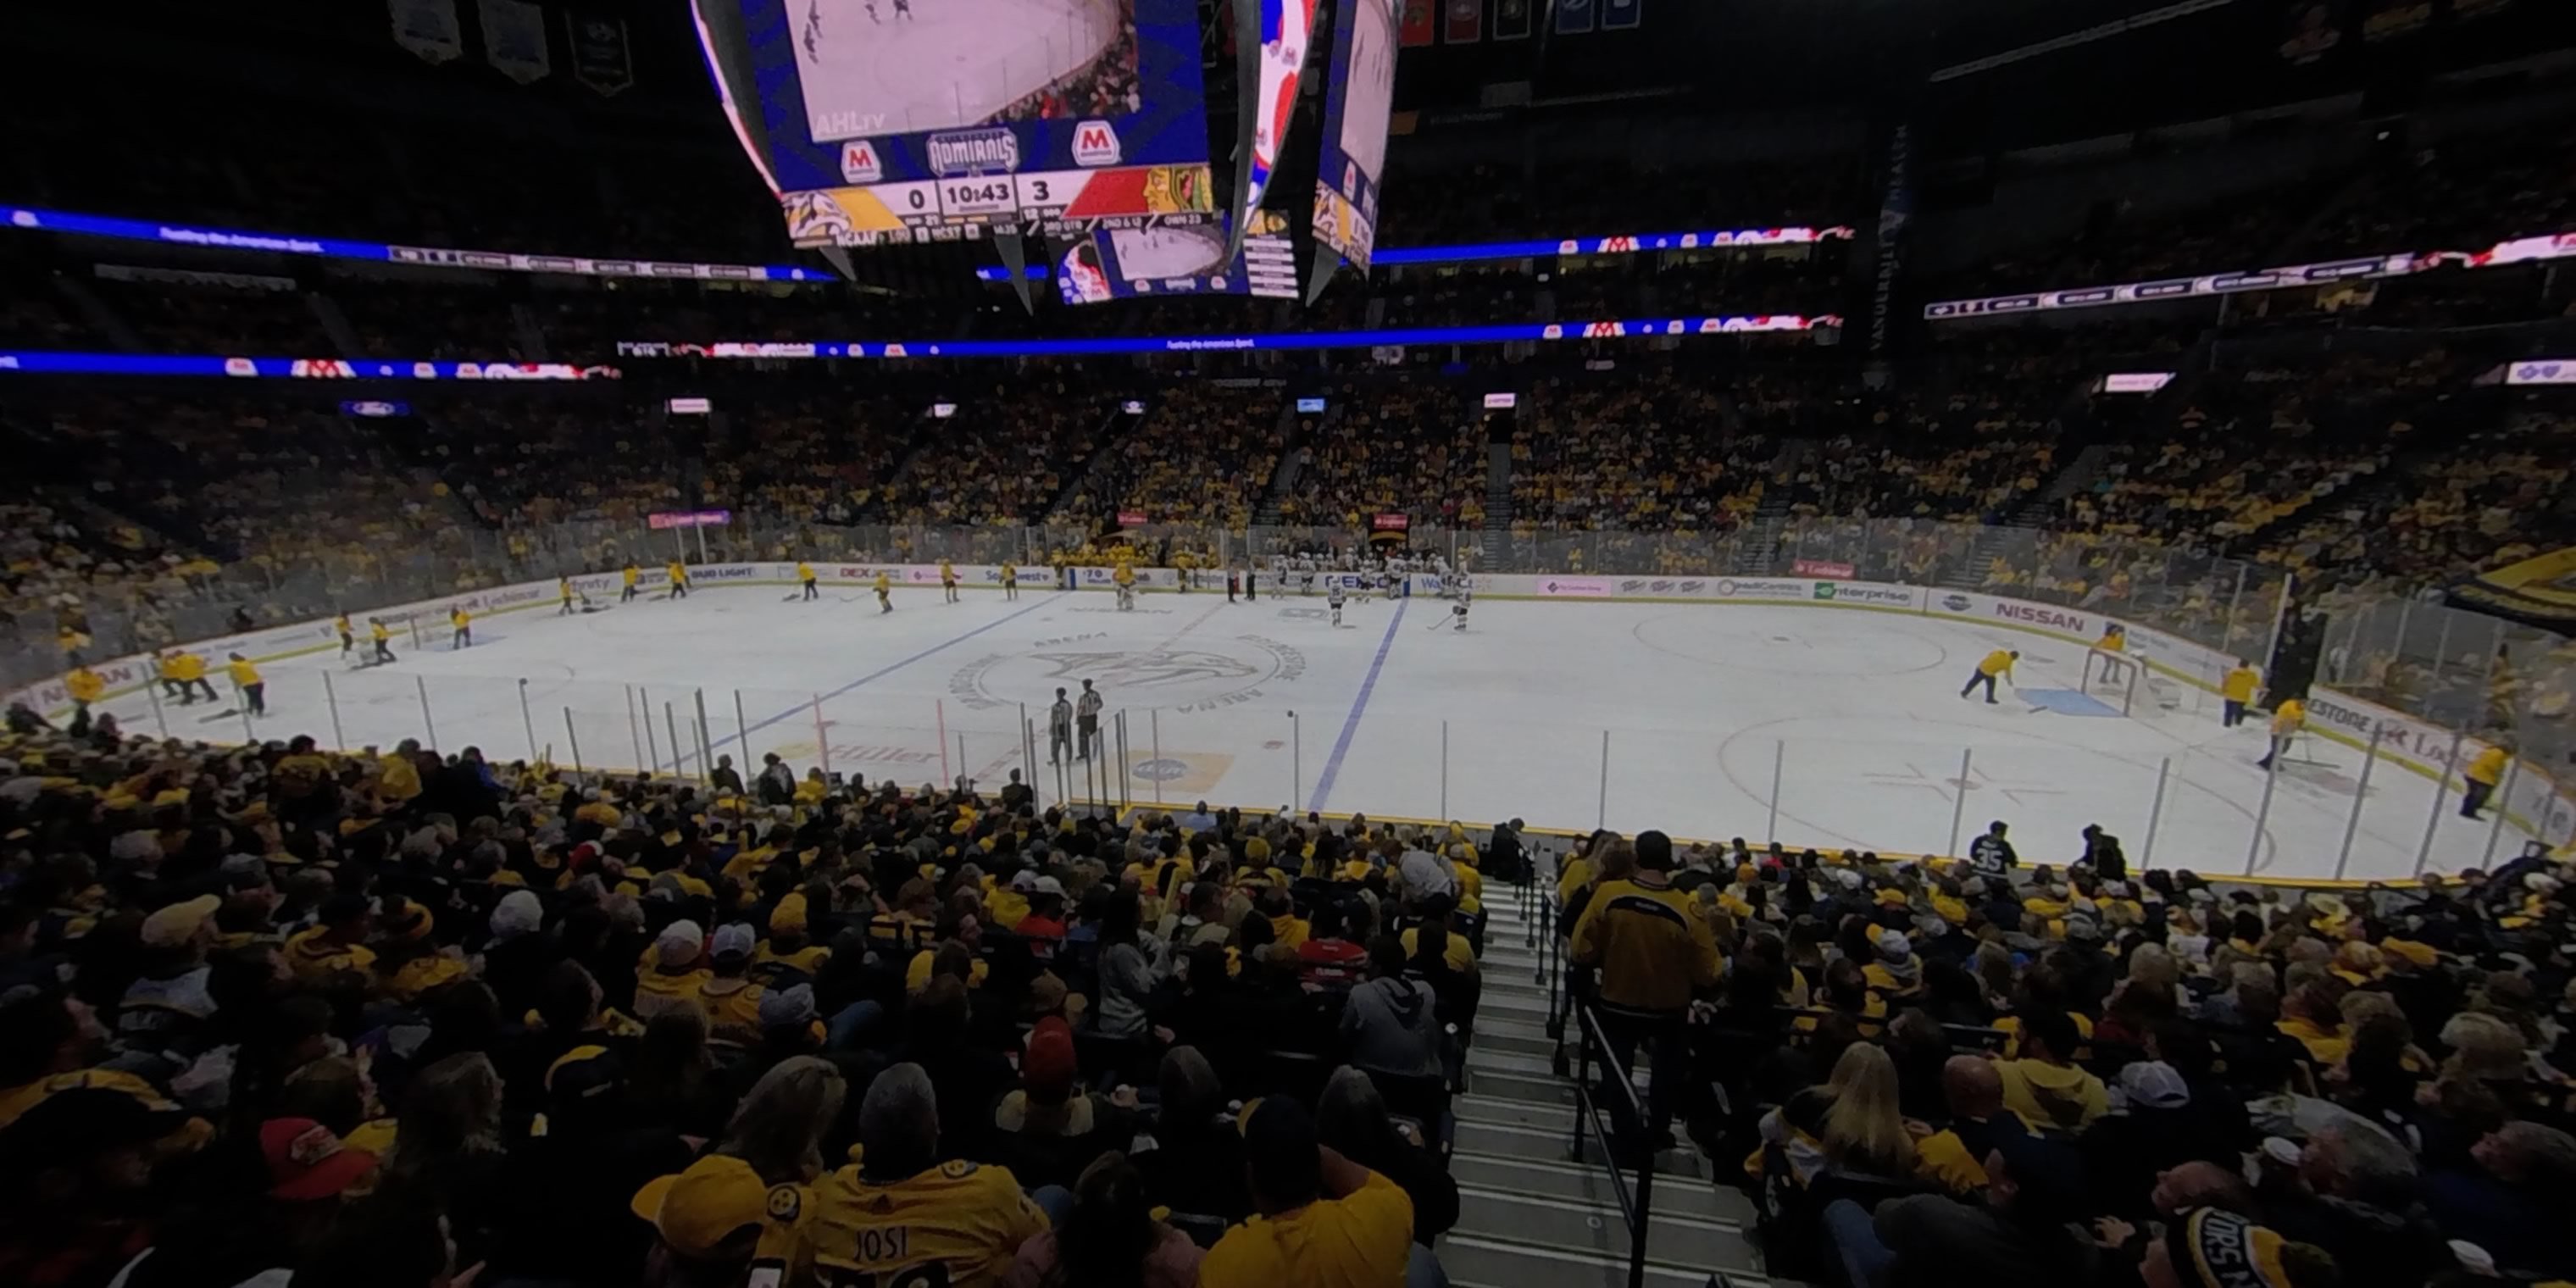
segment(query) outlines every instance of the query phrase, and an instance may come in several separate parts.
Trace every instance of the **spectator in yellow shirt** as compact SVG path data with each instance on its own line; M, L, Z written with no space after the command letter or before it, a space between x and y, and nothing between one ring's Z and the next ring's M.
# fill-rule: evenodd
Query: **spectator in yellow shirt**
M1312 1116L1304 1106L1285 1096L1262 1100L1244 1126L1246 1164L1257 1214L1227 1231L1199 1264L1200 1288L1268 1288L1291 1283L1312 1288L1380 1288L1406 1282L1436 1282L1436 1261L1412 1240L1414 1208L1406 1192L1391 1181L1319 1144Z

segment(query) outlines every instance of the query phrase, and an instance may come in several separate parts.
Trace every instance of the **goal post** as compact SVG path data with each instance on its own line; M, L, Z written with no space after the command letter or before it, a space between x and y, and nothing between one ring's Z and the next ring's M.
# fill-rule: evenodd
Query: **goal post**
M2143 658L2134 653L2109 651L2095 646L2087 650L2083 663L2081 691L2115 708L2122 715L2137 718L2173 713L2182 707L2179 685L2153 673Z

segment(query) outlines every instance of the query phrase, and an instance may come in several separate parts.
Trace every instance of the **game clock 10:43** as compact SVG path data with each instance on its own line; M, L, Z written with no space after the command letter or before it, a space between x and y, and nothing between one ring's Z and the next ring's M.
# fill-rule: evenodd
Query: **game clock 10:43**
M951 215L1016 215L1019 209L1018 185L1010 175L942 180L939 185L941 204L945 213Z

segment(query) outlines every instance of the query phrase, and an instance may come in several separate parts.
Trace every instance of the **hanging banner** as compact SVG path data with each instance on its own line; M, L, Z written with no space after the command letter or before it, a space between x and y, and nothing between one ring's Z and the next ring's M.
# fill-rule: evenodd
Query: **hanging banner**
M2377 42L2421 32L2432 22L2434 7L2433 0L2371 0L2362 23L2362 34L2366 41Z
M2319 61L2341 44L2346 12L2342 0L2292 0L2285 12L2284 37L2278 47L2281 57L2294 65L2307 65Z
M1446 0L1445 40L1452 44L1476 43L1482 39L1483 15L1483 0Z
M1401 11L1400 44L1407 47L1431 46L1436 43L1437 33L1436 5L1439 0L1402 0Z
M1600 25L1603 30L1632 30L1640 26L1642 17L1642 0L1597 0L1600 6Z
M1557 35L1569 35L1589 33L1595 30L1598 17L1595 7L1595 0L1557 0L1555 12L1554 30Z
M1493 38L1498 41L1528 38L1532 34L1533 24L1531 8L1533 0L1496 0L1495 6Z
M1876 259L1871 287L1869 353L1873 360L1884 360L1890 345L1894 315L1893 305L1902 268L1902 240L1910 221L1914 201L1910 125L1901 121L1892 128L1887 141L1877 233Z
M461 32L453 0L388 0L393 37L399 46L432 64L440 64L460 57L463 51Z
M478 0L487 62L517 83L530 84L547 76L551 69L543 10L527 0Z
M568 41L576 81L604 96L616 95L633 84L633 68L626 27L622 18L566 13Z
M1285 139L1293 120L1311 39L1316 0L1259 0L1259 43L1253 75L1245 79L1251 94L1251 160L1245 168L1241 197L1235 206L1236 228L1244 227L1251 211L1259 208L1284 149Z

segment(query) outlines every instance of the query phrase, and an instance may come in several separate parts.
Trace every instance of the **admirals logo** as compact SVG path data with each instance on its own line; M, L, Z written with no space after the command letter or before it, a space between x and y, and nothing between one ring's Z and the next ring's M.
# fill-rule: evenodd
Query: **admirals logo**
M1022 162L1017 136L1009 129L983 129L933 134L926 139L926 152L933 171L943 177L1016 171Z
M1076 691L1086 679L1117 701L1123 700L1185 712L1213 710L1262 699L1268 685L1293 682L1302 677L1307 662L1298 650L1264 637L1247 634L1195 648L1122 649L1107 632L1087 632L1040 641L1029 654L996 653L974 661L951 676L948 693L973 709L988 710L1051 702L1056 687Z

